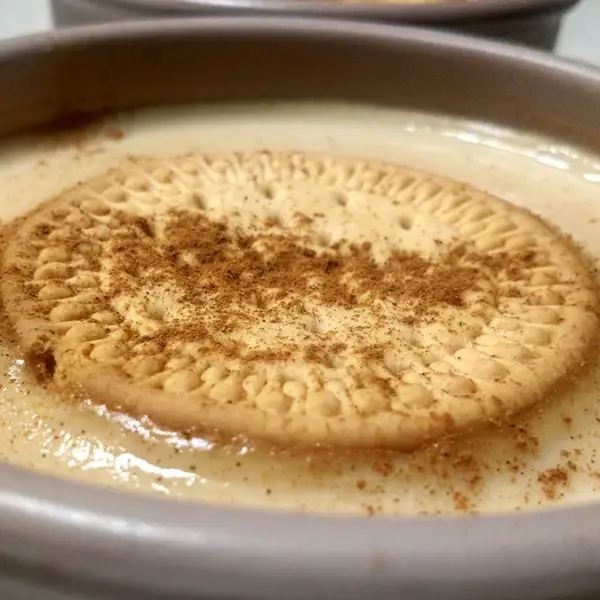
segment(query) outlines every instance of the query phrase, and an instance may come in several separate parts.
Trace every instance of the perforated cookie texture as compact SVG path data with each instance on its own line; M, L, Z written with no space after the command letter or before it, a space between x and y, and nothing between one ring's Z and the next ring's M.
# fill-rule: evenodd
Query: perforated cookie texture
M408 449L444 434L502 418L545 397L566 374L584 364L598 330L596 281L572 243L532 214L463 184L390 164L293 152L251 152L216 155L191 155L164 161L138 159L52 199L22 220L5 248L2 290L5 310L32 361L47 371L49 355L55 383L66 389L81 387L92 399L179 430L217 429L227 433L264 437L280 442Z

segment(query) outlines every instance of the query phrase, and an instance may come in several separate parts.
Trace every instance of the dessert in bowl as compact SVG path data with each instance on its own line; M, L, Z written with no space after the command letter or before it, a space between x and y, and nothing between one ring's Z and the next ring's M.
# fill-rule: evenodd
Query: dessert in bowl
M241 598L240 573L260 582L260 596L277 597L269 582L274 566L303 582L319 573L320 596L350 584L360 595L385 584L393 596L415 577L427 593L450 584L445 569L449 548L462 544L451 565L463 591L467 569L509 561L514 579L503 577L497 589L513 591L549 568L566 589L589 562L574 541L594 542L597 371L596 206L597 159L590 120L596 106L591 73L556 67L551 59L433 34L362 27L357 38L343 25L315 23L309 35L298 24L202 23L206 37L196 37L198 24L137 25L132 29L102 29L59 36L31 74L36 84L25 94L23 72L2 67L15 98L32 98L27 106L5 97L0 123L7 133L17 126L31 131L6 137L0 162L2 211L3 386L0 416L8 434L2 439L4 540L14 560L56 569L82 590L93 584L78 574L87 572L113 590L156 588L171 594L228 589ZM46 74L64 72L67 58L70 76L77 71L78 107L118 110L76 129L35 132L30 129L57 116ZM521 121L491 86L510 67L516 76L503 79L503 90L520 107L523 91L536 108ZM137 62L115 61L132 42L146 53L148 72ZM474 104L451 83L457 68L478 93ZM363 572L376 549L395 569ZM230 52L232 39L243 46L247 69L226 76L241 54ZM163 577L165 549L177 561L177 578ZM415 548L435 530L436 544L416 559ZM189 68L202 64L203 82L189 78ZM311 71L293 67L321 56ZM334 551L326 565L317 548ZM36 544L16 543L35 531ZM360 86L343 70L351 64ZM287 535L270 535L277 523ZM394 87L397 77L414 85Z

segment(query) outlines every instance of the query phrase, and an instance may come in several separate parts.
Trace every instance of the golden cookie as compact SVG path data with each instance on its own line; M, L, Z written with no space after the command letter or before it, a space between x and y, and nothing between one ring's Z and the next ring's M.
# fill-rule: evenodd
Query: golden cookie
M571 242L530 213L463 184L391 164L300 153L258 152L187 156L169 160L134 160L55 198L24 218L5 249L2 290L5 310L30 358L61 387L81 386L94 400L177 430L215 430L270 439L277 442L408 449L440 436L504 417L543 399L568 372L581 367L598 332L596 282Z

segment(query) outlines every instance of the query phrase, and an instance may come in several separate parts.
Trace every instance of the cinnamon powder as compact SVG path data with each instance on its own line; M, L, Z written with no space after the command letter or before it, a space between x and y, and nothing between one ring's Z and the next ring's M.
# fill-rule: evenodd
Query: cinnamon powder
M413 252L394 250L384 264L378 264L373 257L370 244L337 243L333 246L315 248L308 240L281 228L252 234L237 230L225 222L214 222L199 214L175 211L170 214L161 236L156 236L152 222L144 218L118 215L125 224L117 231L112 243L111 296L165 284L173 294L198 314L198 322L172 323L164 326L181 339L204 337L207 333L201 315L209 296L216 305L210 321L212 332L226 334L256 318L256 314L268 314L271 321L297 317L308 312L304 300L308 296L323 305L371 309L381 301L408 309L407 321L413 324L433 318L442 306L463 307L465 292L479 290L482 270L493 271L508 280L515 280L534 258L532 253L520 252L480 255L460 245L451 249L437 261ZM322 349L311 345L306 350L306 360L323 360Z
M404 323L412 326L435 319L444 307L464 308L466 293L481 290L482 281L516 281L537 260L533 252L498 252L492 255L480 254L463 244L456 245L437 258L429 258L416 252L393 250L383 264L375 261L370 243L353 244L343 240L327 245L278 226L256 232L241 231L228 222L211 221L202 214L174 210L161 220L122 213L113 214L108 248L101 249L104 242L75 227L60 240L75 261L84 257L93 270L100 267L101 255L111 261L107 287L97 301L97 310L112 310L111 301L120 296L141 297L147 313L161 326L150 337L164 352L171 341L201 341L207 351L253 360L272 361L287 360L298 352L298 345L280 343L274 338L268 348L250 348L240 341L233 341L228 334L259 321L282 324L312 318L310 305L336 306L346 310L365 309L377 317L379 327L391 327L385 307L401 308ZM348 350L368 361L381 361L385 348L369 342L368 328L352 348L330 339L315 326L306 328L303 360L334 366L336 357ZM159 287L168 289L168 295L186 306L186 315L172 314L163 319L155 290ZM131 343L146 340L133 326L122 322L121 326ZM52 226L40 224L35 233L41 239L48 237ZM4 276L28 279L30 272L12 274L4 272ZM360 329L363 321L358 313L352 318ZM489 301L494 302L496 290L486 291ZM370 381L385 390L386 381Z

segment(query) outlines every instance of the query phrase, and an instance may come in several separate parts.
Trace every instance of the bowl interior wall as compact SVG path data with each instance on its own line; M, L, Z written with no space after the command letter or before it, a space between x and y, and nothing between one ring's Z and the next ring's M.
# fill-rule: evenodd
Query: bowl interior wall
M465 38L452 41L452 51L440 43L428 43L429 34L416 32L404 39L390 29L367 40L337 27L329 31L326 25L303 26L303 19L275 32L264 19L249 26L232 23L228 31L213 29L208 23L202 36L196 36L192 21L149 36L152 26L129 33L120 28L103 40L91 31L75 33L75 42L48 39L48 52L25 51L18 62L11 57L19 44L0 54L0 85L8 92L0 95L0 134L7 134L52 121L69 119L82 113L119 110L139 106L196 102L237 102L299 100L360 102L451 114L536 131L600 149L600 131L589 127L597 111L595 96L600 82L583 86L570 72L554 69L541 54L527 64L518 64L519 48L502 57L489 47L481 52L476 41Z

